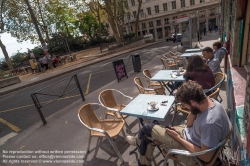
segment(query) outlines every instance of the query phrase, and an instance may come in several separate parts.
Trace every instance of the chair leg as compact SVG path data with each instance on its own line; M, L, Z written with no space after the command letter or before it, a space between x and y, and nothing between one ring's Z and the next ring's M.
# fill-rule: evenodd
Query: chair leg
M127 142L126 135L123 129L122 130L122 134L125 140L125 142Z
M123 164L124 162L124 161L121 154L118 149L114 142L115 141L111 141L113 140L108 136L106 134L106 136L114 150L121 161Z
M92 136L91 138L91 134L89 134L89 138L87 150L87 153L89 153L90 145Z

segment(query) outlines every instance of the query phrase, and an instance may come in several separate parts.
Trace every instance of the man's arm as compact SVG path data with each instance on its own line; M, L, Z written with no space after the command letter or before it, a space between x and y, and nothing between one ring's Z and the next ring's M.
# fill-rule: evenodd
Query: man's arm
M209 148L202 144L201 143L201 148L195 145L180 137L180 135L173 130L166 129L166 131L170 136L181 144L189 151L192 153L198 152L206 150L210 149ZM206 153L202 155L196 156L203 161L208 162L211 160L215 152L216 151L211 151L213 152Z
M187 117L187 127L192 127L193 125L194 120L196 119L196 115L194 115L191 113L189 113Z

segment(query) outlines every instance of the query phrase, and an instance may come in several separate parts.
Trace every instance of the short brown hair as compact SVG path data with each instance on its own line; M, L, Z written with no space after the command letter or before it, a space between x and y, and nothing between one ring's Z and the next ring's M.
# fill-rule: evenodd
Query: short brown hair
M208 52L213 53L213 49L210 47L206 47L201 51L205 52L204 51Z
M213 45L214 46L218 47L216 48L218 49L222 47L222 43L218 41L216 42L214 42Z
M191 105L190 100L192 100L200 104L201 103L203 102L206 97L206 96L203 91L202 86L195 81L190 81L192 80L185 82L184 82L181 87L180 87L175 95L176 100L179 102L184 103L190 105Z

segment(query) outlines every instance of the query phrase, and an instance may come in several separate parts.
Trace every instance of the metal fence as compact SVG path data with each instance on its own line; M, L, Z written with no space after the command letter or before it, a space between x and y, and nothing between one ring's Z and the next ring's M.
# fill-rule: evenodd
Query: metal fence
M65 78L55 83L45 87L31 94L31 97L42 121L44 125L47 123L43 114L41 110L41 108L42 108L57 100L62 97L77 89L79 89L80 94L83 101L85 101L85 99L80 85L78 79L77 75L75 73L75 75L68 77ZM69 79L69 81L66 87L62 92L60 95L55 94L43 93L42 91L58 84L68 79ZM41 103L38 98L39 95L48 96L50 96L57 97L47 102L44 103L46 104L41 104ZM67 91L66 91L72 81L74 81L76 85L76 87Z

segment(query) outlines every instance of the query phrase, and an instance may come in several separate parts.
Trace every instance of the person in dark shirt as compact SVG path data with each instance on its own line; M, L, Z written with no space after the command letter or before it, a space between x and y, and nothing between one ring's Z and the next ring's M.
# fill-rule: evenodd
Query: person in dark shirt
M189 58L189 60L188 65L186 71L183 75L186 79L195 81L202 86L203 89L208 89L212 88L215 84L215 79L212 71L208 65L206 64L205 63L201 57L202 56L196 55L194 55Z

